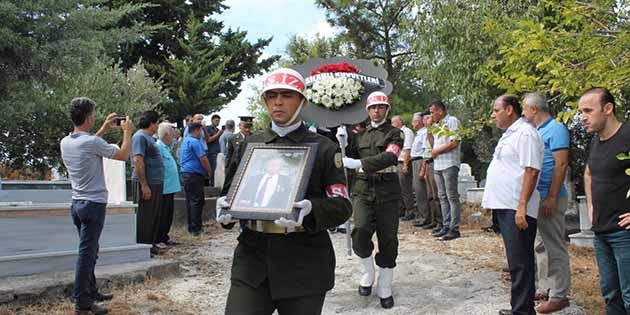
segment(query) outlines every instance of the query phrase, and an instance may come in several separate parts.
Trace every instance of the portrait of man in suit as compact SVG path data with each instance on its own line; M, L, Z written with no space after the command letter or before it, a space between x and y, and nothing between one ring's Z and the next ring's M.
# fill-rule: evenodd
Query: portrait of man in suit
M282 171L286 168L286 162L280 157L272 157L264 163L264 167L263 171L246 179L242 192L239 197L239 207L246 207L281 209L286 209L291 201L289 197L293 185L291 177L284 175Z

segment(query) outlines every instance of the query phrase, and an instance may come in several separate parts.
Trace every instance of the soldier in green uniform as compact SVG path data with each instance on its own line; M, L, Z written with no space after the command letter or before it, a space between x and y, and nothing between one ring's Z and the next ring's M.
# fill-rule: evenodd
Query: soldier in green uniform
M227 301L226 314L251 315L271 314L276 310L281 314L321 314L325 295L334 285L335 254L327 230L344 222L350 217L352 209L345 184L342 163L335 163L335 155L339 150L339 146L329 139L308 130L299 117L301 109L307 103L304 93L304 81L301 75L294 70L285 68L274 71L264 81L262 97L272 121L271 128L247 138L234 159L231 168L238 165L247 143L268 143L283 144L318 143L315 161L304 200L294 203L294 207L301 209L297 222L283 218L273 221L240 220L241 231L234 254L231 275L231 285ZM227 206L225 196L217 199L217 221L227 229L234 225L230 215L222 212ZM231 178L226 178L223 194L228 192Z
M250 136L253 124L253 116L239 116L240 120L239 127L239 133L232 136L228 139L226 146L225 169L226 178L231 178L235 175L229 173L230 169L235 172L238 165L233 157L239 152L246 138ZM231 168L231 163L236 163L235 167Z
M381 92L373 92L368 96L366 107L371 121L365 132L357 136L349 138L347 152L348 157L343 158L344 167L352 169L358 169L353 188L354 228L352 232L353 249L356 255L361 258L362 274L359 285L359 293L362 297L371 295L371 289L375 279L374 260L380 268L378 282L376 290L383 308L391 308L394 304L391 288L392 278L398 252L398 202L400 198L400 187L398 181L396 165L403 143L403 134L401 130L394 127L388 122L387 117L390 107L387 95ZM373 261L372 255L374 248L372 237L376 231L378 242L378 250ZM345 129L339 127L338 138L343 138Z

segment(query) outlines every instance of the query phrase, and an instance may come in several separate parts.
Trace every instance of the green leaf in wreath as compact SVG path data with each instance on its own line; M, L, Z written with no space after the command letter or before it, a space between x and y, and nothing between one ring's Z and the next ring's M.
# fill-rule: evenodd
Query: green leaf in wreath
M630 176L630 168L629 168L625 170L626 175Z
M630 153L620 153L616 155L616 158L619 160L630 160Z

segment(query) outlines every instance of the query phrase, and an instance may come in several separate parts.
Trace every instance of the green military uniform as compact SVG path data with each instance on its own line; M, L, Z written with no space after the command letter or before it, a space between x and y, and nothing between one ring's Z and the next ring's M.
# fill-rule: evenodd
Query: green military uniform
M312 212L303 219L303 231L291 233L270 233L257 231L254 226L267 225L270 231L280 227L269 221L260 221L240 220L242 231L238 238L239 242L234 253L231 275L231 286L227 301L226 314L272 314L275 308L282 314L320 314L326 292L334 286L335 255L327 229L342 224L351 216L351 204L347 197L342 167L341 163L335 163L335 155L339 149L337 144L325 137L309 131L306 126L302 125L298 129L282 137L269 129L260 134L249 136L239 148L230 167L230 174L234 174L243 154L246 143L268 143L281 144L318 143L317 153L305 197L312 202ZM226 178L226 184L223 189L223 196L228 192L231 178ZM332 193L341 189L343 194Z
M399 220L398 204L400 197L400 187L396 170L397 159L403 144L402 131L392 126L388 120L377 127L369 126L365 132L350 139L346 154L350 157L360 159L362 166L356 175L353 190L354 228L352 232L353 250L361 258L371 257L374 248L372 237L375 231L377 234L379 251L375 258L376 264L383 268L395 268L398 251L398 240L397 236Z
M234 174L235 173L230 174L229 172L232 168L233 172L235 172L238 166L236 159L234 157L241 149L242 146L244 150L244 146L243 144L245 140L246 136L239 132L239 133L228 138L226 146L225 167L225 173L226 179L233 178ZM231 167L233 163L237 163L235 167Z

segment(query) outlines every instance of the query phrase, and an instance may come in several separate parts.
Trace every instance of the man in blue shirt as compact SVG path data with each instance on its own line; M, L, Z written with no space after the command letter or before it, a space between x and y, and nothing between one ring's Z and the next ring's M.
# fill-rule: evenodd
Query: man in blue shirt
M183 141L180 147L180 157L182 178L184 182L184 188L186 195L187 214L188 226L188 232L197 237L201 232L202 226L202 213L205 200L204 191L204 179L206 175L211 175L212 171L205 151L200 140L202 129L202 125L197 122L193 122L188 128L189 134Z
M169 245L176 245L176 242L171 239L168 234L169 234L172 222L174 209L174 195L181 190L180 178L175 159L171 153L171 147L174 143L174 130L172 126L169 122L164 122L159 125L157 134L159 139L157 143L164 166L164 181L162 195L163 210L160 219L157 241L160 248Z
M569 197L563 183L568 163L569 149L569 133L566 127L557 121L550 115L548 106L545 96L539 93L529 93L524 96L523 103L523 116L531 123L535 125L544 142L544 158L537 188L541 198L538 221L538 231L536 239L535 250L537 265L538 281L535 299L540 300L549 300L536 308L538 313L545 314L558 311L569 306L570 273L569 258L565 236L565 214Z
M142 114L138 125L140 129L133 135L132 140L131 157L133 164L132 180L134 191L134 201L138 203L137 220L137 243L152 244L153 246L151 250L152 254L159 254L159 250L156 248L159 220L162 209L163 171L164 166L160 153L153 135L157 132L159 116L155 111L147 111Z

